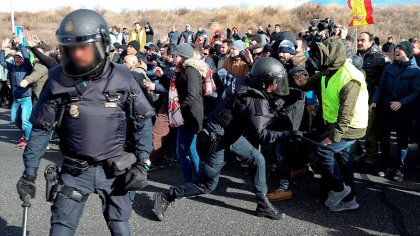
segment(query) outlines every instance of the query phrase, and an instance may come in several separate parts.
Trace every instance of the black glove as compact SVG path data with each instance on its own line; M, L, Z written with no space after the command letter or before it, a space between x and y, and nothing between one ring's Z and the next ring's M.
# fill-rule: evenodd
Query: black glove
M147 168L145 164L141 163L137 163L132 166L132 167L125 175L121 176L122 180L122 190L127 191L137 191L149 185L147 178Z
M36 190L35 179L34 177L21 177L16 186L18 194L23 202L25 196L29 194L32 199L35 197Z

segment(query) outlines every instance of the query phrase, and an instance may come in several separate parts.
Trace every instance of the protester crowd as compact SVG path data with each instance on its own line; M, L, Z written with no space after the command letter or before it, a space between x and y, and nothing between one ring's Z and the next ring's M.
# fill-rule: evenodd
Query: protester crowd
M180 33L174 25L164 40L154 38L155 32L151 23L135 22L132 28L110 27L110 61L128 67L156 114L153 118L153 149L150 155L151 169L159 169L174 161L173 148L185 181L156 196L155 212L161 220L170 202L185 196L212 192L217 185L218 175L223 165L217 158L222 155L228 163L240 160L241 165L251 169L260 215L278 219L280 213L267 202L293 198L290 179L319 172L322 176L321 197L330 211L350 210L358 208L354 183L354 170L391 178L396 181L404 180L404 167L410 145L415 146L419 139L420 41L416 36L404 41L394 42L391 36L381 46L375 36L368 32L361 32L354 37L349 34L348 29L328 19L312 20L307 31L298 34L282 29L281 25L243 29L217 29L211 32L202 25L196 27L186 24ZM31 33L24 40L18 37L3 40L0 55L1 106L11 108L11 121L24 133L17 146L24 149L31 134L30 118L33 104L37 103L50 69L59 65L61 61L60 47L54 48ZM269 70L284 68L285 80L273 88L269 83L261 82L261 90L247 90L247 100L239 96L247 83L258 80L262 69ZM238 94L239 109L234 111L238 124L232 128L224 127L214 115L225 112L226 105L219 107L231 93ZM223 148L206 145L205 138L221 138L232 145ZM394 131L397 139L397 153L392 153L390 137ZM276 178L265 180L268 166L275 167ZM274 97L271 92L281 85L289 90ZM266 182L277 182L277 188L268 192ZM213 176L203 176L206 168L212 170ZM201 165L210 156L215 163Z

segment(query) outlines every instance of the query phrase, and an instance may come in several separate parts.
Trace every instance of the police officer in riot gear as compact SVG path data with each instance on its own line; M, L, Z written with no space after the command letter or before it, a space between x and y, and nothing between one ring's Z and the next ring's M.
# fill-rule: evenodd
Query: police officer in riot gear
M256 215L276 220L283 218L285 215L273 207L266 197L267 191L264 156L246 139L251 138L262 143L272 143L288 139L292 132L287 131L281 132L267 129L275 116L270 108L271 101L275 95L288 95L287 75L284 68L279 61L267 57L257 61L248 76L238 79L231 86L227 88L222 97L217 103L215 108L209 115L206 129L210 140L210 147L203 168L203 174L199 183L188 183L171 187L167 192L155 193L153 210L158 218L162 220L169 204L176 199L202 194L210 193L216 188L224 161L224 154L226 150L233 152L240 159L247 162L252 166L253 174L252 180L257 203Z
M64 157L64 163L58 178L58 182L52 187L53 191L46 196L53 202L50 235L74 235L89 193L97 193L102 200L104 216L112 235L130 235L129 223L132 207L133 192L147 185L147 173L149 157L152 147L152 125L151 118L155 113L126 66L110 63L109 52L110 41L108 27L102 16L93 11L83 9L72 12L63 19L56 34L61 53L61 65L50 70L48 80L32 114L31 121L34 127L30 140L23 154L25 170L17 185L18 194L23 198L28 195L34 198L36 189L35 182L40 161L47 147L50 135L56 124L60 139L59 145Z

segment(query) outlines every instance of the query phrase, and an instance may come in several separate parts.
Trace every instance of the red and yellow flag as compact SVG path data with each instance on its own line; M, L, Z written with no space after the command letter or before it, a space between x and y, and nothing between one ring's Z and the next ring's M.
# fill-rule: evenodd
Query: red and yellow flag
M373 11L373 9L371 0L348 0L348 5L351 10L352 10L353 14L353 18L351 22L350 21L349 26L360 26L370 24L374 24Z

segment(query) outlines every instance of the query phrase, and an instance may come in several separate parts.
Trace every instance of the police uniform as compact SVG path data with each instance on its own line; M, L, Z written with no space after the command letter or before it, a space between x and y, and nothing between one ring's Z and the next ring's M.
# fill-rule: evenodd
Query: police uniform
M18 183L18 191L22 198L25 194L25 184L34 183L41 158L44 154L49 141L50 135L58 123L57 131L60 137L59 145L64 157L64 164L60 173L58 181L54 188L56 196L52 206L51 227L50 235L74 235L86 201L91 193L98 194L102 202L103 214L112 235L130 235L130 231L128 221L131 215L133 195L129 190L137 190L139 183L146 184L146 172L148 160L152 147L152 125L151 118L155 113L131 73L125 66L109 62L109 58L102 53L103 66L99 67L99 72L84 76L80 76L76 79L68 75L69 71L64 64L53 68L49 71L48 79L30 118L34 128L31 134L31 138L23 154L25 167L24 175ZM104 21L102 17L93 11L85 10L79 10L69 14L70 18L66 25L66 30L71 30L68 24L71 20L72 27L77 27L79 23L74 20L86 17L91 20ZM127 179L141 181L127 183ZM34 196L34 189L30 195Z

